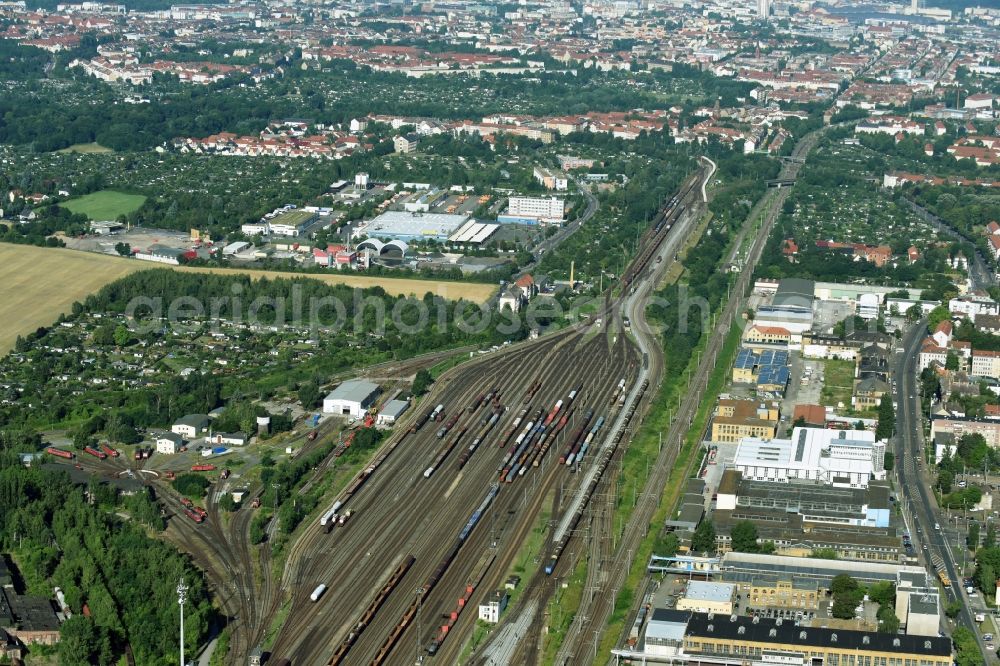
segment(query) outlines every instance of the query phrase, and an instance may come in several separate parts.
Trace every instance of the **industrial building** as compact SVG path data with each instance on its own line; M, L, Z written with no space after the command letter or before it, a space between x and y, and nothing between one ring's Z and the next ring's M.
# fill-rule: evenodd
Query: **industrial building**
M871 480L885 479L884 463L885 443L875 441L875 435L867 431L851 431L798 427L793 430L791 439L744 438L738 446L732 467L743 473L745 478L763 481L788 482L795 479L815 480L841 487L866 488Z
M468 215L427 213L417 213L402 211L388 211L357 227L352 234L356 237L365 236L374 239L385 239L409 242L416 241L435 241L443 243L449 240L469 219Z
M758 543L773 542L776 553L795 556L808 556L819 549L835 552L841 559L875 561L894 561L901 555L900 526L893 518L889 487L885 483L876 482L863 489L835 487L815 481L795 481L787 483L764 482L745 479L740 472L730 469L724 473L717 489L716 509L713 514L718 552L727 552L731 547L731 530L737 524L748 520L757 527Z
M745 666L749 663L782 664L786 665L825 664L845 666L951 666L952 646L949 638L937 636L899 635L846 629L804 626L788 620L770 618L714 614L657 608L652 612L639 646L612 650L614 655L638 663L696 664L700 666Z
M409 401L405 400L394 399L386 403L377 416L376 424L388 426L395 424L402 415L408 409L410 405Z
M281 213L270 219L268 223L268 234L273 236L294 237L298 237L305 234L306 230L319 218L316 213L303 210L290 210Z
M714 613L726 615L732 614L736 600L736 586L730 583L723 583L692 580L688 583L684 596L678 599L676 607L679 611L689 610L704 613Z
M333 414L348 415L356 419L362 417L365 413L375 402L381 390L378 385L366 380L347 380L325 397L323 403L323 412Z
M765 402L756 400L734 399L720 399L712 420L711 441L716 442L737 442L746 437L755 437L770 439L775 436L780 413L779 404L774 401Z
M500 226L499 224L492 224L476 222L475 220L469 220L448 238L448 244L455 246L480 246L487 242L496 232Z

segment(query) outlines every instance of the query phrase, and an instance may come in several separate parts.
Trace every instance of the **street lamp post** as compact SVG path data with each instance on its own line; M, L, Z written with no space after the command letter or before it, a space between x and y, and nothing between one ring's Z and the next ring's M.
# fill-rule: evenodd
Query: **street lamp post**
M184 647L184 613L183 611L186 600L186 594L188 590L188 586L185 585L183 577L181 578L177 587L176 590L178 597L178 602L180 609L180 666L185 666Z

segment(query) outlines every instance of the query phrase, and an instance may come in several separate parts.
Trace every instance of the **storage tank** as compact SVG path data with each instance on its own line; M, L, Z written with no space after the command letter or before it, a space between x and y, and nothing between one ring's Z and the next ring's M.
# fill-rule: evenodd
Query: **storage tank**
M310 596L311 601L314 602L318 601L320 597L322 597L326 590L327 589L325 584L319 584L314 590Z

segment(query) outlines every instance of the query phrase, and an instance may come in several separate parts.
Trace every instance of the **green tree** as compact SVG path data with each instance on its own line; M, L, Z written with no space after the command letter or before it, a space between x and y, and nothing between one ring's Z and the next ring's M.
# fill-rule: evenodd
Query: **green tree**
M883 633L896 634L900 627L900 622L892 606L888 605L884 605L879 608L877 615L879 622L878 631Z
M876 428L876 439L887 439L893 435L895 427L895 414L891 396L885 395L880 401L878 409L878 420Z
M963 626L956 628L952 634L952 639L956 654L955 660L956 666L980 666L983 662L983 658L980 652L977 640L975 636L970 630ZM950 611L953 605L957 605L960 612L961 606L960 602L956 601L949 605L948 610ZM957 617L957 611L954 615L949 617Z
M426 393L433 382L434 381L430 373L425 369L419 369L415 375L412 387L413 394L418 396Z
M699 523L692 537L691 544L692 551L700 553L714 553L716 550L716 532L712 521L706 518Z
M836 575L832 580L829 588L831 593L834 594L854 592L858 590L860 586L856 579L848 574L842 574L844 573Z
M983 544L983 549L993 549L996 545L996 527L994 521L988 521Z
M947 305L940 305L931 310L928 316L928 330L933 333L936 328L942 322L950 319L950 311Z
M894 452L886 451L884 455L884 461L883 466L886 471L893 471L894 467Z
M206 490L210 484L207 478L200 474L186 473L180 475L174 480L172 484L177 492L187 497L198 498L204 496Z
M979 546L980 534L980 525L978 521L973 521L969 523L966 540L967 547L975 551Z
M952 472L948 470L940 470L938 475L937 486L942 494L948 494L951 492L954 476Z
M658 537L654 545L654 554L664 557L670 557L674 555L678 552L680 546L680 542L675 532L668 532Z
M299 388L298 393L298 398L304 409L309 410L313 409L319 402L320 398L320 391L317 382L311 380L303 383Z
M959 358L954 352L950 351L947 353L945 367L947 370L956 371L959 369Z
M743 520L733 525L731 532L731 549L736 552L754 553L758 551L758 532L756 527L750 520Z
M120 324L115 328L114 335L114 342L117 347L124 347L128 345L131 339L131 334L128 328L124 324Z

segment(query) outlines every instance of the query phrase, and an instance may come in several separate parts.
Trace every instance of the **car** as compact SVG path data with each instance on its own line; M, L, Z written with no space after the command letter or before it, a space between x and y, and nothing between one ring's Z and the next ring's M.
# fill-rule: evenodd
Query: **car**
M935 530L940 531L941 528L939 523L935 523L934 528Z
M992 633L987 633L983 635L983 640L986 641L992 641L994 637Z
M924 551L928 550L928 548L927 544L923 544L922 547Z

